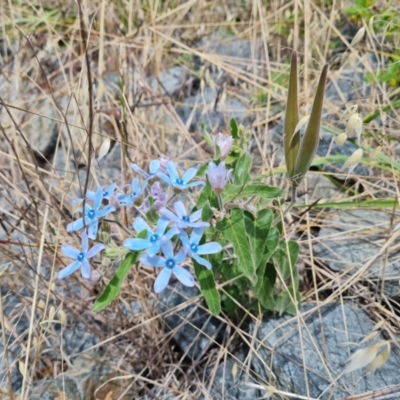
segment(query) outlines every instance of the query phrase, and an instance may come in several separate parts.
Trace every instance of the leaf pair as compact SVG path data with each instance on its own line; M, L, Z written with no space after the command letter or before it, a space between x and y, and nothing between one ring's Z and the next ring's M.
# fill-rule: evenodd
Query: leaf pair
M298 127L299 120L298 101L297 97L298 87L297 53L293 51L292 55L288 94L285 116L284 131L284 142L285 156L288 174L292 181L293 187L298 187L306 174L314 158L318 146L320 130L323 101L324 94L328 69L328 64L323 67L319 81L312 109L304 136L300 138L300 130Z

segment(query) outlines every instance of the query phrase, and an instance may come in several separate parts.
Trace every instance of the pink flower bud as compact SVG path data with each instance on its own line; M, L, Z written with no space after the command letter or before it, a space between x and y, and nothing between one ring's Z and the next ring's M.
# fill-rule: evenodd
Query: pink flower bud
M214 162L210 161L207 168L206 172L209 181L213 189L217 194L221 194L224 188L228 182L231 176L233 169L227 170L225 166L225 162L222 162L217 166Z
M114 209L118 210L120 207L120 203L116 195L114 195L114 194L110 196L109 203L112 206L116 208Z
M232 136L226 136L222 133L220 132L216 135L212 135L213 140L215 145L216 145L220 148L221 154L221 158L224 158L229 152L234 142L234 140Z

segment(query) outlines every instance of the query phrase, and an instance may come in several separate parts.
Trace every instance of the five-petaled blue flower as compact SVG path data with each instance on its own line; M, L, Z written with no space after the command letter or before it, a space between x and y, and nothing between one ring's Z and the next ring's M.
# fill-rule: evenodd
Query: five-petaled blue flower
M192 187L205 184L203 181L196 181L189 183L195 176L197 172L197 168L190 168L184 173L182 177L180 177L174 163L171 161L167 161L166 168L168 172L169 176L162 172L159 172L158 175L160 178L168 184L178 189L183 190Z
M133 225L134 228L138 233L144 230L147 230L147 239L135 238L129 238L124 241L123 246L133 251L148 249L147 254L151 257L155 256L160 249L160 242L163 236L170 239L175 235L179 233L179 228L171 228L164 236L164 233L170 221L166 218L162 217L158 219L156 232L154 232L144 220L143 218L137 217L134 222Z
M204 227L208 227L210 223L201 221L197 222L201 217L202 213L202 208L196 211L190 215L187 214L185 207L181 200L174 203L174 208L177 214L175 214L166 208L161 208L160 211L161 214L173 222L174 222L177 227L181 229L185 229L189 227L196 228Z
M85 204L84 216L73 222L67 225L67 232L77 231L83 228L84 226L89 225L88 230L88 237L93 240L96 238L99 224L99 219L116 210L114 206L108 205L100 210L101 205L103 197L103 187L99 187L95 192L94 203L93 207L86 203Z
M183 245L186 246L187 252L188 255L195 260L200 264L211 270L212 266L210 262L203 258L198 255L216 254L222 250L222 246L216 242L209 242L199 246L199 242L204 232L204 228L195 228L192 232L190 239L185 231L180 231L179 236Z
M142 194L147 184L146 180L141 188L139 180L138 178L134 178L131 183L132 190L132 194L126 194L118 195L117 198L119 201L121 206L128 206L133 205L136 201Z
M82 277L86 279L90 279L91 275L91 267L89 263L88 259L96 255L106 247L102 244L95 244L88 252L88 235L84 230L81 235L82 239L82 250L78 250L75 248L67 244L65 244L61 247L61 251L65 256L76 260L58 273L58 279L62 279L69 275L73 273L81 267L81 271Z
M157 256L151 257L147 254L140 257L139 259L142 264L153 267L161 267L163 268L154 282L154 289L155 293L159 293L165 289L168 284L172 273L173 273L180 282L186 286L193 287L195 283L193 276L187 271L179 265L186 260L186 249L182 248L174 257L173 250L173 245L170 239L163 237L161 240L161 249L165 257Z

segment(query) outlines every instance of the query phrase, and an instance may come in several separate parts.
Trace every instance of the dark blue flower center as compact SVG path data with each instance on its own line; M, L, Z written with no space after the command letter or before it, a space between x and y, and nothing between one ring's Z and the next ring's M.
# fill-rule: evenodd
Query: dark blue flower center
M182 216L182 221L186 222L190 222L190 217L188 216Z
M153 243L157 242L157 241L159 238L157 234L154 234L150 236L150 242Z
M191 243L193 244L190 244L190 248L192 252L196 253L198 250L198 245L194 244L196 243Z
M184 184L183 179L179 178L177 179L176 180L176 184L181 185L183 185Z
M82 252L78 254L77 259L77 260L81 262L83 261L85 257L83 252Z
M108 195L108 191L104 191L106 192L103 192L103 197L109 196Z
M91 219L93 219L95 216L95 211L93 210L89 210L87 216Z
M172 269L173 269L175 265L175 261L172 259L168 259L165 264L167 268Z
M135 192L133 192L131 196L133 198L137 196L137 193Z

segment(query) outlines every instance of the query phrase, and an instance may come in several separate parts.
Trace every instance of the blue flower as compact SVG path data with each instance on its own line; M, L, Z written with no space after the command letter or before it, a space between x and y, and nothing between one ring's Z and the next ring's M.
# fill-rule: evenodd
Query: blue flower
M103 191L103 199L111 200L110 199L110 198L115 192L116 187L116 183L112 183L107 189ZM90 191L88 191L86 195L86 198L92 200L96 199L95 198L96 192Z
M209 242L199 246L199 242L204 232L204 228L195 228L192 232L190 240L186 232L182 231L179 234L179 236L183 245L186 246L188 255L195 260L200 264L211 270L212 266L210 262L203 258L198 255L216 254L222 250L222 246L216 242Z
M118 195L117 198L119 201L121 206L126 206L133 205L136 201L142 194L147 184L146 180L141 188L139 180L138 178L134 178L131 183L132 190L132 194L126 194Z
M138 173L147 180L151 179L152 177L156 176L160 168L160 161L157 159L150 161L149 169L149 173L145 171L136 164L135 163L131 164L131 168L136 172Z
M174 222L177 227L181 229L185 229L189 227L196 228L204 227L208 227L210 223L201 221L195 222L200 219L202 214L202 208L189 215L188 216L184 204L180 201L174 202L174 208L177 214L175 214L164 207L160 209L160 213L167 218L173 222Z
M82 249L81 251L65 243L61 248L61 252L67 257L76 260L58 273L58 279L62 279L68 276L73 273L81 267L81 271L82 277L86 279L90 279L91 275L91 267L89 263L88 259L96 255L106 247L102 244L95 244L88 252L88 234L84 231L81 236L82 238Z
M144 220L143 218L137 217L134 222L133 226L137 233L147 229L147 239L135 238L129 238L124 241L123 246L133 251L137 251L147 249L147 254L151 257L155 256L160 249L160 240L162 239L163 235L168 238L171 239L175 235L179 233L179 229L175 228L171 229L164 235L164 233L170 221L166 218L162 217L158 219L156 232L154 232Z
M67 225L67 232L77 231L83 228L84 226L89 225L88 232L88 237L93 240L96 238L99 224L99 219L102 218L112 212L115 211L115 207L108 205L100 210L101 205L103 197L103 187L99 187L95 193L94 199L94 203L93 207L86 203L84 212L85 216Z
M157 256L151 257L147 254L140 257L139 259L141 263L147 266L163 268L154 282L154 289L155 293L159 293L165 289L169 282L172 272L180 282L186 286L193 287L195 283L193 276L187 271L179 265L186 260L186 251L183 247L174 258L172 241L165 237L161 239L161 249L165 257Z
M183 190L192 187L205 184L203 181L196 181L189 183L195 176L197 172L197 168L190 168L184 173L181 178L178 173L174 163L171 161L167 161L166 168L168 172L169 176L168 176L162 172L159 172L158 175L160 178L168 184L178 189Z

